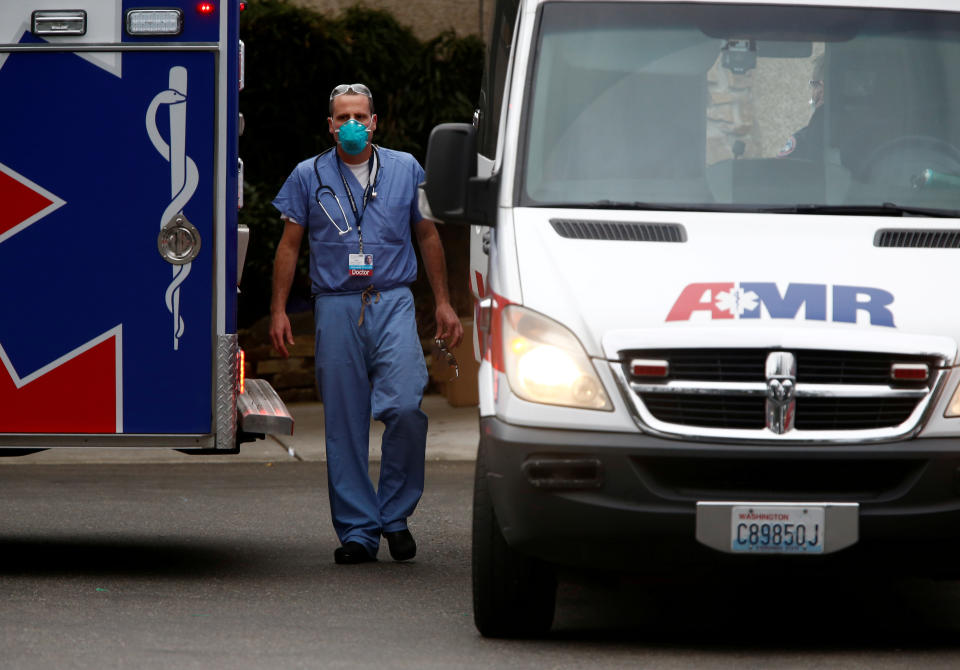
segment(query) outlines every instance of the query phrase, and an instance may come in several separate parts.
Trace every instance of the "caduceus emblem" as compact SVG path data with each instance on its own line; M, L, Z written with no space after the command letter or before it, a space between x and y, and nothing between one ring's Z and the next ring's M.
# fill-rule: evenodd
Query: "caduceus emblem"
M164 211L160 221L161 230L172 218L180 214L196 190L199 180L198 170L195 163L186 153L187 69L177 65L169 70L169 87L159 93L152 99L146 114L146 129L151 142L163 158L169 162L171 182L171 201ZM180 296L181 286L190 273L191 262L172 266L172 279L164 294L166 307L173 317L174 350L179 349L179 341L184 332L184 322L180 312ZM162 106L169 110L170 141L168 145L158 130L156 117Z

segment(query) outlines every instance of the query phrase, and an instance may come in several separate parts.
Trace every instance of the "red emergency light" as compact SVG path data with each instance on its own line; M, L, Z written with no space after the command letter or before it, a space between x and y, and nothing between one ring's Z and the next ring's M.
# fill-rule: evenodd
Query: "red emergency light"
M214 13L216 9L215 3L211 2L201 2L197 4L197 11L202 15L209 15Z
M630 369L633 376L638 377L647 377L664 378L669 375L669 362L665 360L635 359L630 362Z
M896 381L926 381L929 377L929 366L925 364L895 363L891 365L891 377Z

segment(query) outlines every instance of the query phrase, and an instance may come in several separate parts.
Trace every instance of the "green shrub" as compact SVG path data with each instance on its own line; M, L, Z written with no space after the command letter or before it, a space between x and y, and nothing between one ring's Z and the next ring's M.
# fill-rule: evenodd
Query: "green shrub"
M364 82L373 90L378 121L375 143L411 153L423 163L430 130L438 123L469 120L478 97L483 63L483 43L478 37L457 38L451 31L423 43L387 12L360 7L351 8L333 17L280 0L250 1L241 16L241 35L246 47L246 85L239 101L247 125L239 147L245 166L244 206L239 221L251 228L251 240L241 286L240 325L245 326L268 313L273 256L282 228L277 211L269 204L296 163L334 145L327 126L329 92L336 84ZM454 308L463 314L471 307L467 293L468 237L466 228L439 226L446 250ZM305 251L301 257L289 307L292 312L307 305L309 286ZM419 309L432 299L423 271L413 288ZM431 329L429 309L420 326L425 331Z

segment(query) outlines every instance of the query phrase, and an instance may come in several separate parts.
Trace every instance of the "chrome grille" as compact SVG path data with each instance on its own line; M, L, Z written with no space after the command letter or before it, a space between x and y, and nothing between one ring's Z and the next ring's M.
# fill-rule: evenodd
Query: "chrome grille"
M647 407L654 416L664 422L687 425L732 429L762 429L765 424L765 403L763 397L747 397L682 394L670 395L664 394L648 393L639 395Z
M899 425L908 419L920 400L919 398L800 398L797 403L797 413L796 426L798 430L865 430Z
M662 432L679 432L694 436L725 437L728 430L732 438L793 439L826 439L825 433L846 433L851 440L855 438L851 431L886 431L893 436L902 434L916 424L943 374L941 358L934 356L824 350L790 350L796 361L794 424L781 436L779 430L772 432L768 413L769 389L765 364L774 349L645 349L622 351L616 372L629 388L639 420ZM918 382L893 382L890 367L895 363L926 364L930 370L929 379ZM668 363L669 377L656 379L632 376L630 362L636 359L664 360Z
M770 349L738 349L734 350L714 349L687 350L648 350L624 352L622 356L626 361L636 358L666 359L670 363L671 379L711 381L762 381L764 377L764 364ZM935 367L937 362L930 357L911 355L900 355L822 350L794 350L801 377L798 381L822 384L887 384L890 380L890 366L893 362L908 363L925 363Z

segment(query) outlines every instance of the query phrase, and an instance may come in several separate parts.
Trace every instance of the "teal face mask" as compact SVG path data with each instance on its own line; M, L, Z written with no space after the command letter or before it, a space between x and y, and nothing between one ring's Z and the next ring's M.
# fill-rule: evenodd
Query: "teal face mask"
M337 132L338 136L338 141L345 152L350 155L356 155L362 152L366 147L368 139L368 131L365 126L355 119L351 119L340 127Z

